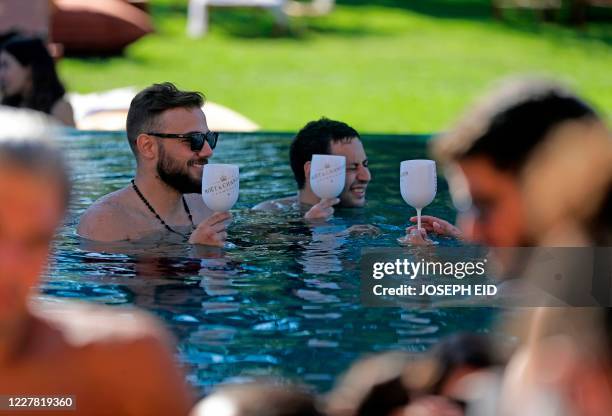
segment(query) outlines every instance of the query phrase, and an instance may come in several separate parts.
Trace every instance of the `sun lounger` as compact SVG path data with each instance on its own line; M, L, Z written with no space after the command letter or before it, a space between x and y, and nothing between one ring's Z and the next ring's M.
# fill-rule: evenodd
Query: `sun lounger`
M287 15L284 10L285 0L190 0L188 8L188 20L187 31L190 36L195 37L199 37L205 34L208 30L208 7L232 7L255 8L261 8L271 10L275 17L277 26L286 28L288 24L288 20Z

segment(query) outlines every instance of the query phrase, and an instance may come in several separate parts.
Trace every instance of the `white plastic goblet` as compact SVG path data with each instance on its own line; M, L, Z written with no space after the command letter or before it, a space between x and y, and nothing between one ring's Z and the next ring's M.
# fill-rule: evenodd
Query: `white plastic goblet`
M203 169L202 184L202 197L205 204L214 211L219 212L229 211L237 201L239 194L239 169L237 165L227 164L206 164Z
M435 197L437 189L437 183L436 166L434 160L419 159L414 160L408 160L401 162L400 171L400 186L401 194L405 202L416 209L418 221L418 229L421 230L421 212L423 208L431 203Z
M310 183L312 191L321 199L335 198L340 195L345 185L346 165L346 158L343 156L314 154L312 158L310 170Z

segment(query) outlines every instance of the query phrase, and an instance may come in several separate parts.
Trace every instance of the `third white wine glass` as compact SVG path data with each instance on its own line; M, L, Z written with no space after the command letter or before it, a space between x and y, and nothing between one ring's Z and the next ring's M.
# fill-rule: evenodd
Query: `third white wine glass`
M437 183L436 166L434 161L425 159L417 159L413 160L408 160L401 162L400 171L400 186L401 194L405 202L416 209L418 221L418 229L421 230L421 212L423 208L431 203L435 197L437 189Z

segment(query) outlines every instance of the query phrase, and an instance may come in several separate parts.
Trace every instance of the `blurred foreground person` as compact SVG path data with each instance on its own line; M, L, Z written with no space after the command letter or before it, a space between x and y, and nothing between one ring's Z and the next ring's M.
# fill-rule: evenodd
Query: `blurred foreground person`
M209 396L204 399L195 407L190 416L324 416L318 409L314 396L296 387L285 386L259 382L236 385L223 386Z
M353 365L327 397L327 411L330 416L398 416L421 415L428 416L463 415L467 402L474 399L468 387L483 379L490 380L495 364L491 345L485 335L458 333L441 340L435 347L423 354L410 354L398 351L379 354L360 360Z
M331 217L334 211L333 205L350 208L366 206L366 192L371 176L368 166L368 159L359 135L357 131L343 122L323 118L308 123L297 133L291 145L290 152L290 162L298 190L297 195L263 202L252 208L258 210L277 210L289 207L305 207L305 219L323 219ZM344 189L338 198L326 199L321 199L314 193L310 184L310 168L313 154L320 154L342 156L346 157L346 172Z
M517 351L508 365L502 391L501 405L497 413L504 416L602 416L612 414L612 308L539 308L526 323L531 333L529 338L522 348Z
M214 212L204 204L201 194L203 170L214 150L219 134L209 131L202 107L205 98L200 92L179 90L170 82L151 85L137 94L131 102L126 124L128 142L136 160L135 178L125 187L100 198L83 213L77 228L78 235L89 240L102 242L135 241L149 239L156 241L174 238L193 244L222 247L227 237L227 226L231 217L230 212Z
M447 168L447 176L454 202L459 211L458 224L463 232L445 221L434 217L423 217L423 224L427 232L458 237L496 247L509 247L547 245L601 245L611 237L610 215L604 211L610 206L610 192L612 188L612 142L609 132L601 119L591 107L566 89L552 82L533 79L521 79L508 81L473 107L454 127L433 142L433 153ZM414 227L409 227L409 234L414 232Z
M508 82L477 105L452 129L434 143L434 155L448 166L448 178L454 201L460 212L458 221L465 239L496 247L562 247L609 246L612 238L612 139L600 116L588 105L566 89L554 83L541 80L514 80ZM523 332L517 352L511 358L503 378L501 402L497 402L492 393L488 412L474 413L480 415L597 415L612 414L610 380L610 346L602 342L605 337L599 309L540 307L522 310L509 319L513 326L523 327ZM573 291L588 288L590 275L584 270L584 282L574 281ZM444 235L447 224L434 226L435 217L428 223L428 229ZM568 258L561 271L568 276L573 258ZM547 278L536 273L528 273L524 276L531 279Z
M183 415L189 412L191 396L173 359L173 348L166 333L155 319L133 309L116 308L63 300L39 301L36 288L47 265L52 239L66 211L70 192L70 181L59 151L49 141L51 127L39 114L4 108L0 113L0 202L0 394L16 397L72 395L76 410L63 410L61 414L88 415ZM43 414L40 409L29 407L1 414Z
M12 36L0 48L0 89L3 95L2 104L9 106L33 109L50 115L67 126L74 127L73 108L64 98L65 89L58 77L54 62L45 45L40 39L17 36Z

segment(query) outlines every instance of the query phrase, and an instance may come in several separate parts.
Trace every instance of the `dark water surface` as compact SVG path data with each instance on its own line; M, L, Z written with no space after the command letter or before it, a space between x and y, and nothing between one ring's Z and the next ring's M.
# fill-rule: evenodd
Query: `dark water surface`
M123 134L95 133L71 133L61 141L74 168L75 190L69 216L55 245L54 261L43 286L43 294L115 305L132 304L149 310L164 320L178 340L178 356L189 368L189 381L203 393L221 381L239 381L262 375L272 375L302 380L321 391L329 390L335 378L354 360L367 353L398 348L411 351L423 351L447 334L460 330L486 331L491 325L493 311L482 308L455 308L427 310L405 310L361 307L359 296L359 259L361 247L397 247L396 240L402 233L414 211L402 201L399 190L399 164L401 160L426 157L426 137L372 136L363 138L373 178L368 191L369 204L363 209L338 210L335 218L324 226L307 226L296 213L272 214L249 211L250 207L263 200L293 194L295 188L288 162L288 147L291 136L284 134L223 134L212 161L218 163L234 163L240 165L240 198L233 212L234 218L229 239L238 247L222 252L213 249L201 260L182 244L106 249L84 246L75 235L75 227L80 214L100 196L125 186L133 176L134 160ZM453 211L446 183L440 178L436 200L423 212L453 220ZM351 224L374 224L384 232L380 237L352 237L338 235ZM444 245L453 245L453 241L440 241Z

